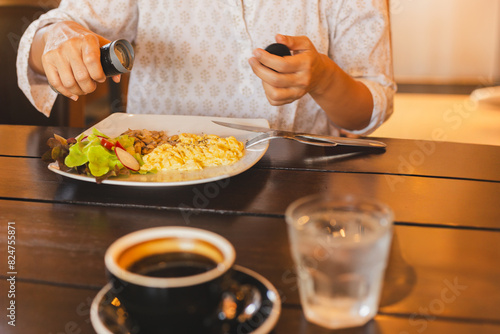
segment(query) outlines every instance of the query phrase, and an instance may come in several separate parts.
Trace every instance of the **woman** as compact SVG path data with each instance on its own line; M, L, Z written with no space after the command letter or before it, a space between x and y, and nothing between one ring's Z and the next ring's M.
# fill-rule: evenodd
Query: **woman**
M340 131L360 135L368 134L383 123L392 112L392 101L395 89L392 72L389 25L386 0L341 1L337 0L310 1L284 0L188 0L178 1L114 0L110 1L84 0L62 0L58 8L47 13L29 27L21 40L18 58L18 84L37 109L48 116L56 95L49 84L62 94L74 100L95 90L105 79L99 60L99 48L110 40L125 38L135 43L136 59L130 79L127 111L133 113L178 114L267 118L274 128L337 135ZM268 53L262 49L275 41L287 45L294 55L282 58Z

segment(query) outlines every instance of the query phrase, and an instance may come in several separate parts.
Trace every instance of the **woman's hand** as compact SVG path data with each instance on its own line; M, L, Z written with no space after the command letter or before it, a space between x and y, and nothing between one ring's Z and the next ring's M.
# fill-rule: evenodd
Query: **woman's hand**
M100 62L100 47L110 42L110 41L88 30L74 22L67 21L53 24L42 28L37 33L30 54L30 66L37 72L46 76L51 86L60 93L76 101L79 96L88 94L96 90L97 84L104 82L106 78ZM118 83L121 76L114 76L113 80Z
M272 106L279 106L293 102L308 93L324 111L331 121L338 126L350 130L359 130L364 128L369 124L373 109L373 98L368 88L361 82L356 80L344 71L331 59L326 55L318 53L311 41L306 36L290 36L276 35L276 41L285 45L292 51L292 56L281 57L269 53L262 49L254 49L254 56L248 60L253 71L261 80L267 98Z
M326 55L319 54L309 38L302 36L290 36L276 35L276 41L287 46L292 52L293 56L282 57L271 54L262 49L257 49L253 52L255 57L248 59L254 73L262 80L263 87L270 104L274 106L278 106L290 103L300 98L308 93L313 93L321 90L324 86L328 85L328 76L325 75L330 61Z

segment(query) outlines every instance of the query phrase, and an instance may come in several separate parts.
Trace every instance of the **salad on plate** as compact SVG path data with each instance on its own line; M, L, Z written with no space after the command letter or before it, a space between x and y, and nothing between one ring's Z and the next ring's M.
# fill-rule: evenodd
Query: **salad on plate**
M137 152L134 146L135 138L127 135L123 134L115 138L111 138L93 127L92 133L88 136L83 134L75 138L66 139L56 134L46 142L50 148L42 157L43 160L49 162L57 162L61 170L65 172L75 171L78 174L92 176L96 178L98 184L112 176L129 175L132 173L138 173L143 174L148 172L141 171L140 168L143 163L142 154Z

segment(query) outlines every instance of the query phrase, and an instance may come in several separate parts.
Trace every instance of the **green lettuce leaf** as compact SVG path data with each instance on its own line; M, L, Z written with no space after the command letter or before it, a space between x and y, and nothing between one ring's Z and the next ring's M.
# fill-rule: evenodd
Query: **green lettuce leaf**
M88 162L88 158L86 153L84 151L85 146L82 142L78 142L73 145L69 147L69 153L66 157L64 161L64 164L70 168L80 166Z
M101 176L105 174L109 171L109 161L112 156L108 150L101 146L92 146L88 148L87 153L89 165L89 169L92 175L98 177L96 176Z

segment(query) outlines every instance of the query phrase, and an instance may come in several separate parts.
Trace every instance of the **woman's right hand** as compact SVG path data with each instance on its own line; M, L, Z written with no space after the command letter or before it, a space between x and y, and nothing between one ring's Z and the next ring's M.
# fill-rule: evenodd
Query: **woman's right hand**
M90 31L75 22L66 21L49 25L40 29L36 34L30 54L30 66L37 72L46 76L50 85L61 94L66 96L76 101L79 96L88 94L96 90L97 83L103 83L106 79L100 60L100 47L111 41ZM115 82L120 82L120 75L112 77Z

